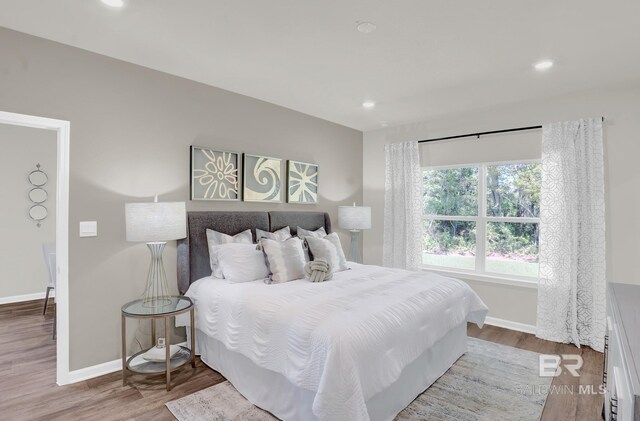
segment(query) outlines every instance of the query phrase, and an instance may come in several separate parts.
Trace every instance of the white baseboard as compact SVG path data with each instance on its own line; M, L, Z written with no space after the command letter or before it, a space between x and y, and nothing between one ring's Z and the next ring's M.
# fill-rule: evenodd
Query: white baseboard
M111 361L88 367L72 371L70 371L65 382L58 385L70 384L79 382L111 373L122 370L122 363L121 359Z
M526 333L535 334L536 330L536 326L502 319L491 317L486 317L485 323L487 324L512 330Z
M60 386L79 382L90 379L122 370L122 359L118 359L69 372L69 374L64 383L58 383ZM176 345L187 346L187 342L181 342Z
M22 302L37 300L44 299L47 293L43 292L34 293L30 294L19 295L6 297L0 297L0 304L6 304ZM55 295L52 290L49 297L54 297Z

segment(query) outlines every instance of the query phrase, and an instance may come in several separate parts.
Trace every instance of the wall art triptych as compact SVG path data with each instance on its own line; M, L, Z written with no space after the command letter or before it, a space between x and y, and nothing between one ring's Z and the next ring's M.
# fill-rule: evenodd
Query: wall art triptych
M240 200L239 179L239 154L232 152L218 151L201 147L191 146L191 200L219 200L236 201Z
M252 155L244 153L243 158L244 169L243 178L243 193L244 201L271 202L281 203L281 159Z
M235 152L221 151L205 147L191 146L191 174L190 178L191 192L191 200L236 201L242 200L252 202L281 203L283 186L286 188L287 203L306 204L318 204L318 165L314 164L290 160L286 161L286 181L282 174L282 159L244 153L242 157L243 171L240 170L240 154Z
M318 165L314 164L289 160L287 164L288 183L287 184L287 201L290 203L313 204L317 203L318 199Z

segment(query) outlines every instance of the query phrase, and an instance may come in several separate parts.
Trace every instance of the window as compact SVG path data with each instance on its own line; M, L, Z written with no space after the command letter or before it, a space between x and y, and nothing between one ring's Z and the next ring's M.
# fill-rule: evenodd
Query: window
M424 191L423 201L424 225L423 262L426 266L486 274L495 274L516 278L534 278L538 276L538 251L541 169L539 162L529 162L483 164L455 167L425 168L423 173Z

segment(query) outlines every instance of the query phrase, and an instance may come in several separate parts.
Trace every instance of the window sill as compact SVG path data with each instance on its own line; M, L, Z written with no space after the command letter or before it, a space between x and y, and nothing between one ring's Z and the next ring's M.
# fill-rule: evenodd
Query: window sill
M422 270L433 272L445 276L458 278L475 281L504 285L514 286L526 288L537 289L538 287L538 283L537 279L525 279L489 274L482 274L471 272L457 271L423 265Z

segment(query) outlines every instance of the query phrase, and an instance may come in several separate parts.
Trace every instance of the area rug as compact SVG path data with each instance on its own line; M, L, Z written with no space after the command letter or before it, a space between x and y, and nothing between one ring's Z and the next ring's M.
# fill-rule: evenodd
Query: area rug
M394 419L398 421L439 420L480 421L511 420L535 421L540 419L552 379L538 376L539 353L527 351L476 339L468 338L468 351L441 377L426 391L419 396ZM166 404L171 413L180 421L272 421L277 420L271 414L258 408L245 399L229 382L226 381Z

